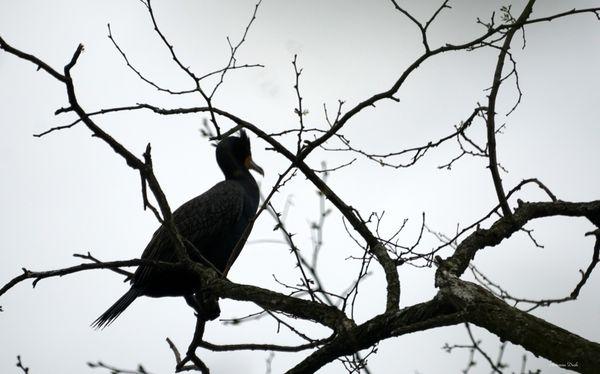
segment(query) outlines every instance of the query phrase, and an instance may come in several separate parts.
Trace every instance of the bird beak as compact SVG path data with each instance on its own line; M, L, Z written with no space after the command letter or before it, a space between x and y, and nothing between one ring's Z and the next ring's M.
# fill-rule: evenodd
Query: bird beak
M257 172L261 175L264 176L264 172L262 168L255 163L254 162L251 157L252 156L248 156L246 159L245 164L246 168L250 170L253 170Z

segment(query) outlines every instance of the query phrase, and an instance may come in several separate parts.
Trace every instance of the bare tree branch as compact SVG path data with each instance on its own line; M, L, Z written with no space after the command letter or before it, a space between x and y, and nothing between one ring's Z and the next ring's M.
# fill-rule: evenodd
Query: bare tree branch
M508 204L499 173L496 148L496 127L495 123L496 109L496 101L502 79L502 72L507 54L513 37L516 31L521 28L530 15L532 11L535 0L529 0L523 11L514 24L507 32L504 42L497 60L491 91L488 98L487 115L487 139L489 158L489 167L498 199L502 209L503 215L510 217L512 213Z

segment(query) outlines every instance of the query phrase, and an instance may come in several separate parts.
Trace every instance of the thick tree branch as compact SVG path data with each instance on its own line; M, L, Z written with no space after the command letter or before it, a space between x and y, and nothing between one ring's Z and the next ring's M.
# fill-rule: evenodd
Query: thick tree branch
M600 344L589 341L570 332L511 306L494 296L482 287L469 282L459 280L453 274L446 273L446 286L440 291L459 308L465 311L466 319L470 322L486 329L500 338L522 346L527 350L538 356L544 357L560 366L567 367L582 373L597 373L600 362Z
M400 310L390 311L373 318L366 322L337 336L324 346L309 356L293 368L286 374L299 374L314 373L328 363L340 357L368 348L376 343L389 338L400 336L417 331L423 331L434 328L458 324L465 321L463 314L438 295L433 300L423 303L414 305Z
M510 218L505 216L496 221L489 229L478 229L463 240L458 246L453 255L441 262L436 275L436 286L442 286L440 276L441 272L446 271L456 276L461 276L477 252L486 247L495 246L516 232L531 220L544 217L557 216L584 217L588 219L595 225L600 227L600 200L588 202L566 202L562 201L521 203Z
M199 282L204 285L204 289L218 296L240 301L251 301L265 309L270 310L283 312L298 318L310 320L324 325L335 331L345 330L354 326L354 322L346 317L344 313L337 308L320 303L288 296L255 286L237 284L221 277L213 276L204 268L200 265L193 264L193 268L194 274L199 277Z

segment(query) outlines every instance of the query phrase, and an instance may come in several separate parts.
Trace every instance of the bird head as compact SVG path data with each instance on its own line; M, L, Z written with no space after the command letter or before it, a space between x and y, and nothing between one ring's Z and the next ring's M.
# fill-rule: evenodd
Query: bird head
M249 170L253 170L264 176L264 170L252 160L250 141L245 131L241 130L239 136L230 136L225 138L218 143L216 149L216 153L217 163L225 175L226 179L238 177L246 174Z

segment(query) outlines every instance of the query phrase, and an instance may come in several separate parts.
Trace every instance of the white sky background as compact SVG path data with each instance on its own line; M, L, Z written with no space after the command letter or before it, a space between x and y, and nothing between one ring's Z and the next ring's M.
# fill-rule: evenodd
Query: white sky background
M79 264L71 255L88 251L104 260L137 258L158 224L150 212L143 212L138 175L107 147L81 126L37 139L30 135L69 121L72 115L53 116L53 112L67 103L63 86L33 65L0 52L0 192L1 282L8 281L24 267L37 271ZM279 131L297 126L292 61L295 52L304 71L301 82L307 125L324 128L323 102L334 112L338 98L345 100L347 109L375 93L387 90L403 70L422 52L418 30L387 1L264 1L238 60L242 63L263 63L265 68L231 72L213 104L247 119L267 131ZM502 176L507 190L525 178L538 177L561 199L579 201L598 199L600 146L597 109L600 98L600 25L590 13L526 28L527 48L522 52L520 34L513 42L524 94L521 106L506 120L507 129L498 139L499 160L509 173ZM182 299L138 299L112 326L98 333L88 325L128 289L119 276L108 271L92 271L40 282L33 291L26 282L9 291L0 301L0 373L11 373L19 353L33 374L89 372L85 362L98 360L130 369L141 363L152 373L171 372L175 362L164 340L168 335L184 351L193 334L194 316ZM191 87L152 30L147 12L138 1L0 1L0 35L17 48L35 54L60 71L81 41L87 48L73 71L80 100L86 110L148 102L164 107L203 106L200 97L170 97L143 83L127 68L107 37L107 23L133 63L155 81L178 90ZM431 228L449 234L486 214L497 201L484 159L463 159L449 171L436 169L459 153L453 142L431 152L412 169L385 169L363 159L329 177L331 188L363 214L386 210L382 231L392 233L406 217L410 220L401 237L404 244L415 240L423 211ZM342 131L356 146L377 153L397 151L448 135L485 97L484 89L491 84L497 51L446 54L422 64L397 95L401 102L384 101L356 116ZM521 233L497 247L480 251L475 262L481 270L519 297L552 298L568 295L591 258L593 240L582 235L593 227L585 220L557 218L529 224L546 249L537 248ZM155 170L173 208L207 189L222 178L214 160L214 149L198 133L203 116L164 117L139 112L100 116L97 123L138 155L152 142ZM253 1L154 1L157 20L182 60L199 74L221 68L228 59L227 35L237 42L253 10ZM374 373L457 373L465 367L468 354L462 350L448 356L441 348L444 343L468 344L466 333L461 325L384 341L369 362ZM294 284L300 276L284 244L248 244L229 276L232 280L282 291L272 277ZM577 301L533 313L586 338L600 341L598 288L600 277L594 273ZM486 19L501 2L454 1L431 28L431 46L469 40L483 32L475 17ZM343 259L361 252L345 234L337 211L326 222L321 274L333 291L342 291L357 273L357 264ZM292 200L287 223L305 254L311 251L309 221L318 218L318 202L313 187L300 176L277 196L275 203L281 209L289 196ZM271 342L296 345L300 340L286 332L276 335L276 324L266 319L233 327L214 323L207 328L206 340L216 343ZM264 373L267 352L210 353L200 352L214 373ZM432 269L399 268L403 306L430 299L435 294ZM359 322L383 311L385 291L379 266L371 265L376 274L365 283L359 297ZM255 140L253 157L267 171L262 190L266 193L287 162ZM599 6L595 1L539 1L533 16L541 16L576 7ZM269 215L263 215L250 240L281 239ZM316 168L324 159L332 166L351 160L355 155L317 151L308 160ZM273 373L280 373L300 361L303 355L278 353L273 362ZM224 301L222 317L240 316L257 309L251 304ZM499 106L501 115L511 108L516 97L513 81L502 86ZM439 2L403 2L419 19L427 19ZM509 344L504 358L518 372L523 349ZM545 360L529 357L529 368L551 373L562 372ZM478 329L474 330L494 357L499 344L496 338ZM518 196L524 200L546 199L531 186ZM422 250L436 246L435 237L425 235ZM335 362L321 372L338 374L343 368ZM481 356L474 372L489 372ZM317 328L311 335L320 337L325 331ZM295 136L285 143L294 148ZM482 135L482 123L473 134Z

